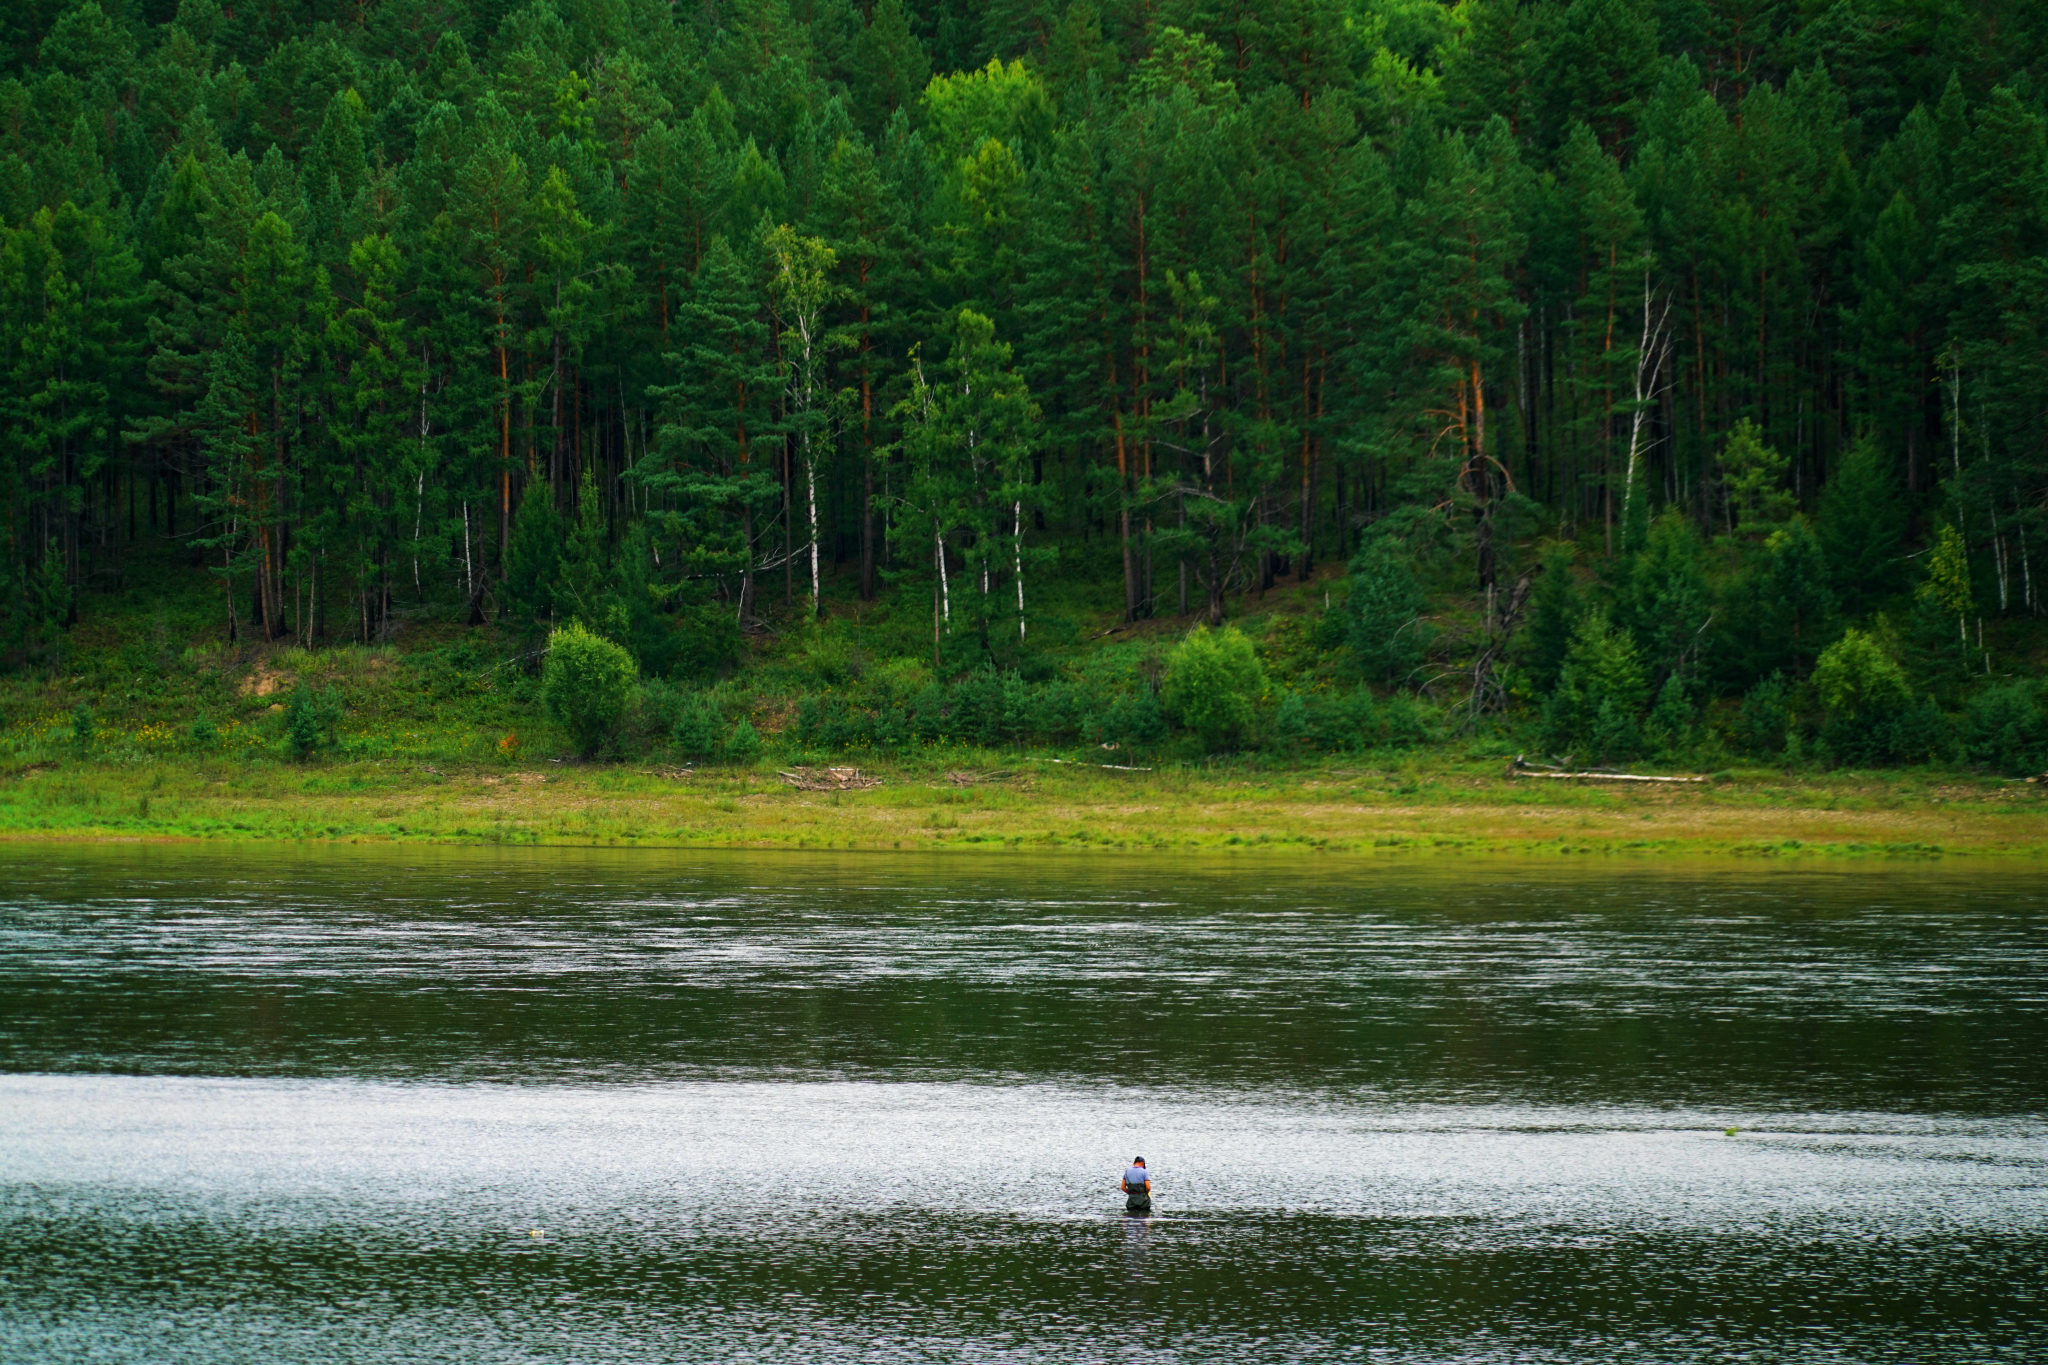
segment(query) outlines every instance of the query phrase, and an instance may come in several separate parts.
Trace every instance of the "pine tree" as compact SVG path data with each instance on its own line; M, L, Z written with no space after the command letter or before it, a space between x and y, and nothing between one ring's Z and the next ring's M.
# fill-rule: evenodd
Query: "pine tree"
M1815 529L1833 575L1833 586L1844 613L1851 616L1864 616L1904 585L1906 511L1891 464L1874 438L1866 438L1851 447L1830 478L1822 494Z
M899 202L887 191L874 150L863 141L841 138L828 161L820 200L826 240L837 264L836 322L827 343L843 353L849 404L856 408L861 477L859 514L860 595L865 600L875 597L877 540L875 522L876 447L884 442L878 431L878 390L896 367L891 352L898 352L899 330L895 306L905 282L901 277L907 230Z
M658 529L657 546L667 543L679 574L737 580L736 617L743 627L753 624L757 541L765 530L757 522L778 495L772 452L781 438L772 403L780 385L761 296L737 255L722 236L714 238L679 317L678 337L684 345L667 359L677 381L650 391L661 406L654 448L634 467L633 480L654 500L649 516Z

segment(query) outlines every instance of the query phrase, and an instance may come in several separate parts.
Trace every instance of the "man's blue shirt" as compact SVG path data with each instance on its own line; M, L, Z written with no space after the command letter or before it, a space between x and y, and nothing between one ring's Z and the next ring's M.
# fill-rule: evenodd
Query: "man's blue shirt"
M1133 1166L1127 1170L1124 1181L1129 1186L1143 1188L1149 1179L1149 1173L1146 1167L1140 1166Z

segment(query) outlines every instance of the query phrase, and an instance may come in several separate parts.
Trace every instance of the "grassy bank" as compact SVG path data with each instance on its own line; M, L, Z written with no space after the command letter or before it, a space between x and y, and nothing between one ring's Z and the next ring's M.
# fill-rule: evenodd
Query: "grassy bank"
M1305 853L1439 850L1464 853L1835 855L1843 856L2048 855L2048 788L2024 783L1920 774L1799 776L1739 769L1700 786L1620 786L1508 779L1497 762L1338 764L1281 772L1214 766L1127 772L1056 764L1040 757L953 754L955 766L885 765L863 768L881 784L852 791L806 791L789 787L772 768L702 769L518 761L432 764L399 760L296 764L178 758L124 763L71 761L17 769L0 782L0 839L299 840L699 847L911 849L1280 849Z
M1335 653L1314 644L1329 581L1288 585L1233 603L1233 617L1256 644L1275 694L1261 703L1262 730L1233 755L1208 760L1186 734L1161 732L1104 749L1116 716L1128 732L1187 623L1075 616L1077 642L1049 652L1039 681L977 668L950 679L902 653L885 603L857 606L819 625L748 637L744 665L715 684L647 682L608 762L583 764L540 702L532 643L502 629L422 617L377 647L223 643L208 577L164 552L143 588L90 596L59 667L0 676L0 839L312 840L689 847L1196 849L1887 855L2048 853L2048 789L1949 763L1876 771L1838 767L1795 745L1765 765L1702 724L1691 741L1639 761L1643 772L1714 772L1711 784L1630 787L1505 778L1505 760L1530 744L1525 715L1466 725L1459 698L1351 690ZM690 767L677 716L688 705L715 705L722 727L748 721L763 745L756 762ZM1326 705L1359 700L1346 732L1280 742L1282 694ZM798 764L857 764L881 785L836 793L793 790L775 774ZM312 761L294 761L287 701L316 695L325 713ZM950 721L937 732L899 722L940 694ZM1055 760L1112 759L1150 771L1117 771Z

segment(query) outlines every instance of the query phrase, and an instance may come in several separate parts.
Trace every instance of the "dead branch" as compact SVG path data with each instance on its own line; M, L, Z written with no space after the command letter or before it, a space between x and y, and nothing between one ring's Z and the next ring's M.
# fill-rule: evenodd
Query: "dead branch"
M1115 771L1152 771L1152 767L1088 763L1048 757L1034 760L1072 766L1086 766Z
M945 781L955 787L969 787L984 783L998 782L1014 778L1017 774L1010 770L998 770L981 771L961 770L950 771L944 774Z
M1506 768L1505 776L1512 778L1524 778L1624 782L1702 784L1709 781L1709 777L1693 775L1645 775L1602 770L1565 771L1545 765L1528 763L1519 754Z
M875 788L883 785L878 777L862 774L858 768L799 768L781 771L777 774L785 784L799 790L810 791L837 791Z

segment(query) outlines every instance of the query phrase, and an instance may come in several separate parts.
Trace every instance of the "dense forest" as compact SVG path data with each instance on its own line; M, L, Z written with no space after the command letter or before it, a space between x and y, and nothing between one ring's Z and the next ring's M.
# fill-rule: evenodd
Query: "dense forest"
M610 644L669 698L799 648L827 655L798 723L816 745L886 745L941 733L1162 744L1170 724L1207 744L1333 747L1422 725L1497 728L1585 756L1819 745L1837 761L2047 763L2037 626L2048 554L2048 6L2010 0L707 0L17 0L0 20L0 660L20 677L59 675L81 618L171 578L210 585L208 633L239 648L370 646L436 621L470 660L537 660L550 630ZM1197 642L1090 692L1082 647L1164 621ZM1243 654L1229 621L1286 591L1317 609ZM1188 690L1244 690L1254 709L1210 724ZM703 717L671 699L664 725L709 752Z

